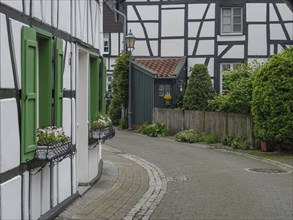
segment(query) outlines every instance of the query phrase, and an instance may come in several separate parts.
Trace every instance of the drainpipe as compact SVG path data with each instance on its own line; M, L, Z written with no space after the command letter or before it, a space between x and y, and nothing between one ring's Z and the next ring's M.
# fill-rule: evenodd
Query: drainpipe
M126 52L126 45L125 41L126 31L126 19L127 19L126 15L121 12L114 7L113 6L113 10L117 13L122 16L124 20L123 25L123 36L124 34L123 39L123 52Z

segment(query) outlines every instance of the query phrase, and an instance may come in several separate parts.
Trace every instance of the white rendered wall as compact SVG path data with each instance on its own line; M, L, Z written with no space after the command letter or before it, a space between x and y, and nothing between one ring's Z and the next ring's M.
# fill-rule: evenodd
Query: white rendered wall
M182 39L172 39L170 40L161 40L161 56L172 57L184 56L184 40Z
M37 19L42 21L43 20L42 16L43 12L43 6L41 2L42 1L32 1L32 15L34 18L38 18ZM50 7L51 9L51 5L50 3Z
M1 0L1 3L3 3L17 10L22 12L23 11L22 2L23 1L13 0Z
M199 55L213 55L214 53L214 40L200 40L198 46L196 54Z
M114 55L118 55L118 41L119 43L118 38L119 40L118 35L120 33L111 33L111 46L110 44L111 48L111 54Z
M89 150L88 153L89 162L88 160L89 174L89 179L90 181L94 179L97 176L98 172L98 162L99 164L98 157L98 146L96 146L93 150Z
M188 7L188 18L191 19L202 19L207 6L207 4L189 4Z
M137 9L139 13L142 20L157 20L159 19L158 14L158 6L153 5L151 6L137 6Z
M0 49L1 47L0 56L0 88L14 88L13 76L12 67L10 56L10 53L8 41L7 27L6 22L6 18L4 14L0 14Z
M286 40L286 37L281 25L282 24L270 24L270 39L273 40ZM292 37L292 34L291 35Z
M71 70L70 59L71 45L68 41L67 44L67 49L65 52L66 45L66 41L63 41L63 49L64 57L66 53L66 57L64 65L63 82L63 88L69 90L71 89L70 82L71 84Z
M132 52L133 56L150 56L147 46L146 41L138 41L138 39L135 43L135 50Z
M183 9L175 9L173 10L162 10L162 18L161 22L162 33L162 37L171 36L184 36L184 23L185 17L184 15L185 13Z
M261 22L265 22L266 20L266 3L250 3L246 4L246 9L247 13L246 14L247 22L256 22L254 21Z
M58 29L60 29L64 31L64 32L71 33L70 27L71 27L71 13L69 9L70 9L70 0L61 0L63 1L59 1L59 17L58 22L59 20Z
M13 98L9 99L4 99L0 100L0 172L2 173L19 166L20 162L20 148L19 129L17 109L16 100Z
M24 219L29 219L29 172L27 171L22 174L23 182L22 188L23 190L23 198L22 205L24 217Z
M158 41L150 41L150 45L153 53L153 56L158 56Z
M0 196L1 194L0 201L0 219L7 220L11 219L9 220L21 219L21 176L17 176L5 182L0 185Z
M31 211L30 209L31 217L32 219L36 219L40 217L41 215L41 174L40 172L35 175L30 175L31 181L30 191L31 203Z
M207 22L203 22L203 25L201 30L200 37L214 37L215 35L215 22L213 21L205 21Z
M188 40L188 55L192 55L195 47L196 41L194 40Z
M63 98L63 112L62 116L63 124L63 128L66 135L71 137L71 129L72 123L71 125L72 120L70 119L72 119L71 112L71 99L67 98Z
M50 165L49 163L42 169L41 174L41 215L49 211L50 207L50 171Z
M235 45L225 53L222 58L233 59L233 58L240 59L244 59L244 45Z
M60 203L70 196L71 194L71 165L70 158L66 158L58 164L58 202Z
M249 25L248 28L248 55L267 55L267 43L266 36L267 34L266 25Z
M146 23L144 24L149 38L158 38L158 29L159 27L158 23Z

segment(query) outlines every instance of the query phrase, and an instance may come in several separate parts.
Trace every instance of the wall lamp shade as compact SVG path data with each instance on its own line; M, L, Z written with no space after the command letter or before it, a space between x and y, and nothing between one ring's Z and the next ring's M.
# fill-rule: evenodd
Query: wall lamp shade
M134 49L134 45L135 45L136 38L131 31L131 29L126 37L125 36L126 47L130 49Z

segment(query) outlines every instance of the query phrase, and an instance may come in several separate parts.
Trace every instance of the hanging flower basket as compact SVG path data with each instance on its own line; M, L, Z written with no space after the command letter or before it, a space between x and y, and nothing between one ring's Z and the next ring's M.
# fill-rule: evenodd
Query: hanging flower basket
M113 138L115 135L115 131L112 125L112 122L110 118L106 115L101 115L99 114L96 119L97 120L93 121L92 128L90 132L90 138L98 140L104 141L108 139Z
M165 101L165 106L171 106L171 103L172 97L169 93L165 95L163 96L165 97L163 97Z
M68 157L72 157L76 153L76 149L75 145L72 145L72 143L69 137L65 135L63 130L62 128L58 128L54 126L50 126L46 128L41 128L37 129L37 136L38 140L37 144L38 144L35 154L35 159L38 160L44 160L49 161L55 164Z

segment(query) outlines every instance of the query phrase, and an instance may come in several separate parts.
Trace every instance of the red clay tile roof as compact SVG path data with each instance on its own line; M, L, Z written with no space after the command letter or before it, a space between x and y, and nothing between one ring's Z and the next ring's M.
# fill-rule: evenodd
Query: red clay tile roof
M180 63L181 59L175 58L171 58L169 59L151 59L139 60L133 61L136 63L148 69L158 77L172 77L172 75L179 63Z

